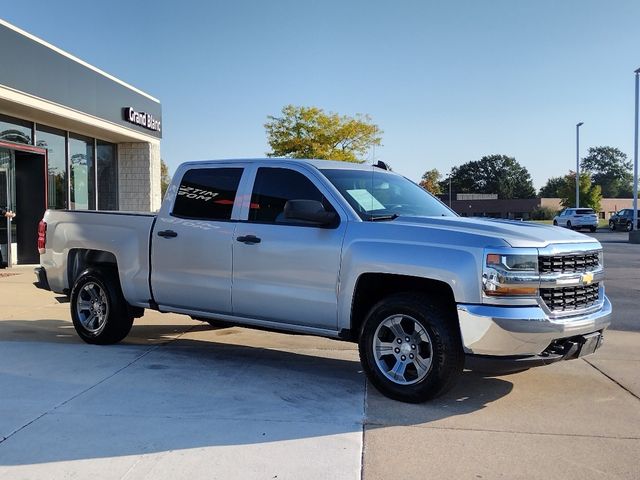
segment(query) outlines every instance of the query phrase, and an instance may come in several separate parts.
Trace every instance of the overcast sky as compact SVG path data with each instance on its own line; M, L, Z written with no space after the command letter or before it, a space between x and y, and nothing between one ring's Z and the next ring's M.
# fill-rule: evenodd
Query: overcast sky
M435 167L445 174L451 167L495 152L515 156L531 173L537 189L551 176L562 175L575 166L575 124L581 120L582 155L590 145L618 146L631 157L633 141L633 71L640 66L640 1L611 1L397 1L242 1L147 1L111 0L107 2L28 0L3 4L1 17L160 99L163 107L162 155L172 169L185 160L264 156L268 148L263 125L268 114L278 114L284 104L312 105L343 114L368 113L384 132L383 143L374 156L388 162L397 171L417 181L424 171Z

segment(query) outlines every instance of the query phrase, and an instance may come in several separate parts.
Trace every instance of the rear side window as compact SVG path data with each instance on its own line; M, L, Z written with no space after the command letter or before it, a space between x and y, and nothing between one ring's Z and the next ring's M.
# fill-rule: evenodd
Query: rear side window
M257 172L252 194L249 216L250 221L277 223L290 223L284 216L284 206L288 200L315 200L322 203L327 211L335 211L316 186L304 175L296 171L284 168L273 168L261 167Z
M176 198L172 215L184 218L208 220L230 220L239 183L243 172L243 168L206 168L188 170L183 177Z

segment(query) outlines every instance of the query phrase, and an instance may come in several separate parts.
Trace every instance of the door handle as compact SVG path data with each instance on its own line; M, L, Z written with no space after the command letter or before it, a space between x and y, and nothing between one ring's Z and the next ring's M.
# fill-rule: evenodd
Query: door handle
M159 236L165 238L174 238L178 236L177 232L176 232L172 230L163 230L165 231L160 231L156 234Z
M238 241L247 244L257 244L261 242L261 238L257 237L253 235L249 235L245 236L240 236L235 239Z

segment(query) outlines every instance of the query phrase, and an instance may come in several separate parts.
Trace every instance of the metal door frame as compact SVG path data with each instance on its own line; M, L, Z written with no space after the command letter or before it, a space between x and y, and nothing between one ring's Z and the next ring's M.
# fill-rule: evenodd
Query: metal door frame
M4 141L0 141L0 148L4 148L13 152L18 151L38 154L44 156L45 195L44 194L45 203L44 207L46 211L48 204L48 154L47 149L30 145L20 144ZM11 268L13 266L12 259L12 243L11 220L6 217L7 227L7 268ZM6 187L9 201L13 198L8 195L13 191L10 191L10 178L9 171L7 168L6 183ZM17 207L13 205L6 205L9 209Z
M7 231L7 268L12 268L12 241L11 222L11 218L5 218L6 225ZM5 183L4 187L6 192L7 202L6 208L10 209L10 205L11 197L9 177L9 168L0 167L0 172L5 172ZM4 188L1 185L0 188Z

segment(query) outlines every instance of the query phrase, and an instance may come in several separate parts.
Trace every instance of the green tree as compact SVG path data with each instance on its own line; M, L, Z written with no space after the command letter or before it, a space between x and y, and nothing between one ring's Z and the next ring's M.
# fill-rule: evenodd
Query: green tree
M579 189L580 187L580 207L591 208L596 212L600 212L600 204L602 197L601 187L592 182L592 178L588 172L582 172L580 175ZM562 197L561 204L565 207L575 207L575 197L576 173L572 171L564 177L565 181L564 185L560 192Z
M434 168L425 172L422 177L419 185L434 195L438 195L442 193L442 188L440 184L441 179L441 175L438 170Z
M548 179L546 184L541 188L539 193L539 197L544 198L560 198L561 194L560 193L565 183L565 177L552 177Z
M373 123L368 115L358 115L351 117L334 113L325 113L321 108L311 107L288 105L283 107L281 117L269 116L265 127L271 151L266 155L274 157L311 158L336 160L361 163L365 160L365 156L371 147L381 144L381 131L378 126Z
M581 166L583 170L590 173L593 183L601 186L603 196L615 198L628 197L632 196L633 177L631 172L632 164L628 159L626 154L614 147L607 146L589 147L588 155L581 160Z
M161 158L161 194L163 198L171 182L171 177L169 174L169 170L167 164Z
M451 178L452 190L457 193L474 193L497 194L499 199L524 198L535 198L536 192L528 170L517 162L515 158L504 155L493 154L495 155L483 156L480 160L468 162L452 169Z

